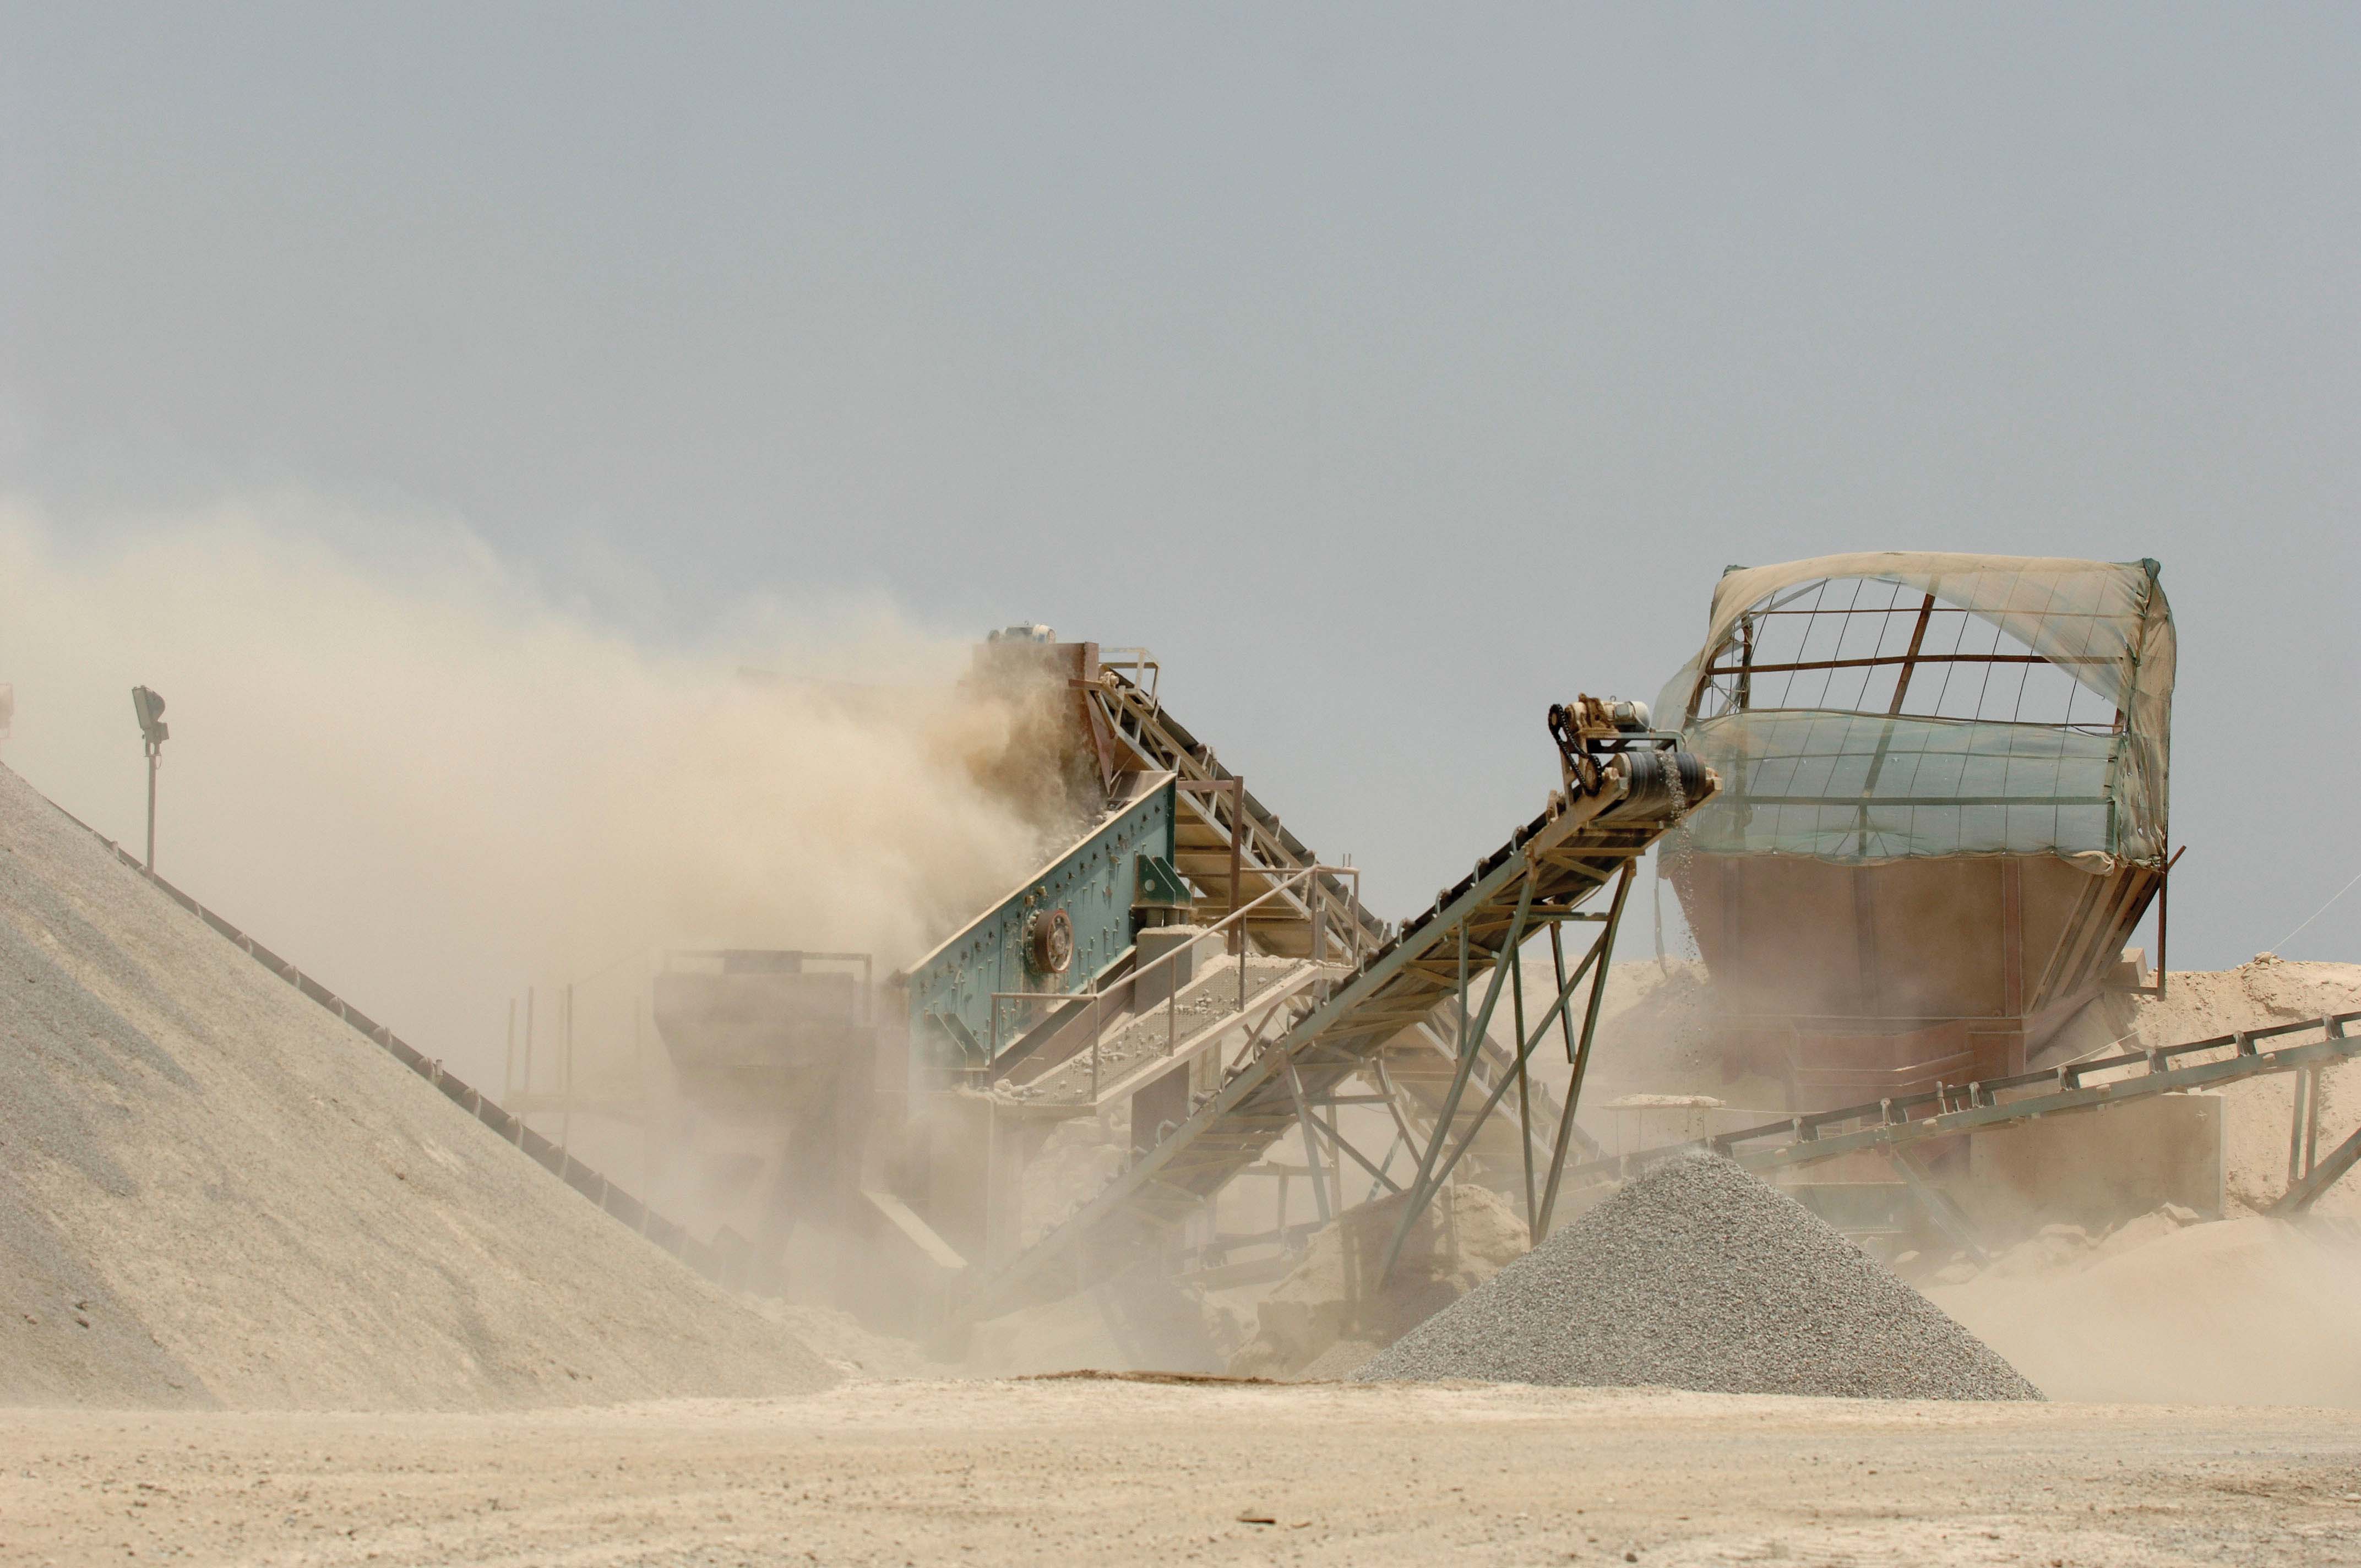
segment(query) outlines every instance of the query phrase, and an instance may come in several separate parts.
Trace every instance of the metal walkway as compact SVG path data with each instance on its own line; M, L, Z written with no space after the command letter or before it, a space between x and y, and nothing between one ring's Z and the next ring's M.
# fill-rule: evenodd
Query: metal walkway
M976 1283L959 1305L962 1316L986 1316L1046 1264L1086 1239L1099 1260L1168 1234L1292 1129L1312 1129L1312 1104L1376 1064L1389 1044L1448 1007L1457 1055L1418 1167L1395 1245L1467 1150L1477 1130L1462 1115L1485 1036L1505 993L1524 1013L1513 957L1528 937L1547 931L1556 960L1557 992L1530 1028L1519 1018L1517 1067L1553 1029L1561 1033L1576 1067L1554 1138L1546 1190L1536 1190L1532 1138L1524 1140L1527 1190L1534 1193L1535 1234L1544 1234L1600 1003L1607 959L1636 861L1669 826L1713 794L1719 780L1671 737L1647 731L1588 697L1551 713L1566 784L1549 807L1370 954L1280 1034L1228 1069L1219 1086L1090 1201L1016 1258ZM1226 803L1260 855L1316 865L1308 849L1263 818L1256 802L1119 674L1104 685L1125 740L1147 761L1219 787L1199 790L1197 821L1228 828L1212 807ZM1316 872L1300 884L1323 902L1320 916L1367 921L1347 888ZM1569 969L1561 928L1574 921L1598 924L1598 938ZM1478 1124L1526 1074L1497 1074L1473 1119ZM1587 978L1590 984L1578 1041L1571 1012ZM1241 857L1235 892L1252 892L1253 867ZM1580 907L1609 888L1613 895L1604 913Z

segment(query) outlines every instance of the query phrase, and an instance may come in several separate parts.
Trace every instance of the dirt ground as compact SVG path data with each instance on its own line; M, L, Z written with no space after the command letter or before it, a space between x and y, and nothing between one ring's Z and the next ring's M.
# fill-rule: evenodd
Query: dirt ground
M115 1563L136 1559L245 1563L981 1563L1061 1562L2041 1563L2074 1565L2361 1562L2361 1412L2067 1405L1943 1405L1487 1387L1167 1385L1090 1379L963 1383L854 1382L823 1394L759 1401L698 1401L519 1413L0 1412L0 1563Z

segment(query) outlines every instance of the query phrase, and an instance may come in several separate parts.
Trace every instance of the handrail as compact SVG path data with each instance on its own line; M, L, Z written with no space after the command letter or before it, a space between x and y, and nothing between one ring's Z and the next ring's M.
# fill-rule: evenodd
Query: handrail
M1247 965L1252 950L1245 938L1246 917L1260 905L1278 898L1293 885L1325 873L1351 877L1355 905L1358 903L1360 868L1312 864L1276 879L1268 890L1145 966L1134 969L1111 986L1095 984L1087 992L992 992L993 1017L986 1062L1000 1059L1000 1026L1003 1001L1089 1002L1093 1101L1100 1086L1100 1046L1104 1028L1105 998L1126 988L1136 999L1140 982L1160 969L1176 968L1183 955L1193 954L1201 943L1220 938L1226 948L1233 927L1238 931L1238 1010L1243 1013L1247 1002ZM1311 927L1311 962L1323 961L1324 924L1315 897L1306 899ZM1168 1024L1167 1056L1177 1048L1177 1005L1181 985L1177 981L1166 988L1164 1002ZM1361 929L1356 925L1349 946L1349 966L1356 968L1361 960Z
M1160 703L1158 699L1158 689L1160 685L1160 663L1147 646L1128 645L1125 646L1102 648L1098 663L1102 670L1129 669L1135 672L1134 685L1137 685L1137 672L1152 670L1156 674L1145 689L1152 708L1160 712ZM1115 654L1131 654L1131 658L1115 658Z
M1705 1138L1610 1156L1568 1170L1570 1179L1619 1179L1666 1158L1702 1150L1721 1154L1753 1170L1805 1165L1856 1151L1919 1142L2155 1094L2203 1088L2361 1057L2361 1037L2347 1031L2361 1021L2361 1012L2350 1012L2257 1028L1993 1080L1940 1085L1935 1091L1791 1117ZM2258 1043L2317 1031L2322 1039L2268 1050ZM2180 1058L2212 1051L2228 1052L2223 1060L2184 1063ZM2004 1093L2036 1088L2048 1091L2007 1099ZM2091 1081L2095 1074L2119 1074L2102 1081ZM1783 1138L1769 1147L1749 1147Z
M1108 702L1107 717L1120 732L1122 711L1129 710L1141 731L1125 738L1152 765L1175 772L1181 779L1226 784L1239 782L1238 820L1230 828L1234 839L1245 846L1260 838L1284 856L1284 864L1268 860L1252 870L1268 874L1316 863L1317 854L1281 827L1279 817L1244 789L1238 775L1217 763L1210 748L1195 741L1161 706L1153 687L1145 687L1116 673L1126 662L1102 657L1101 696ZM1373 940L1385 940L1385 922L1359 905L1356 897L1350 909L1338 912L1368 931ZM1344 901L1334 889L1323 890L1315 880L1311 896L1317 897L1323 891L1338 904Z

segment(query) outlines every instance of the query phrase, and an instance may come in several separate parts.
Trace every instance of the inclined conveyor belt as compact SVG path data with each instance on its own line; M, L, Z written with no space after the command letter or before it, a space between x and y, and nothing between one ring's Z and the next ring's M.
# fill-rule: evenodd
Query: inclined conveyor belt
M1298 837L1163 704L1159 696L1115 666L1102 665L1099 684L1091 695L1116 743L1145 769L1173 772L1183 782L1179 812L1179 863L1193 881L1242 901L1260 895L1289 873L1322 863L1316 852ZM1535 1078L1525 1084L1531 1125L1521 1129L1501 1121L1480 1120L1478 1179L1499 1185L1521 1141L1540 1135L1542 1158L1548 1158L1548 1129L1562 1118L1554 1091ZM1358 903L1337 879L1323 874L1316 879L1322 919L1342 948L1368 952L1386 942L1391 927ZM1433 1063L1389 1052L1386 1086L1403 1119L1423 1136L1440 1106ZM1477 1082L1487 1090L1513 1074L1513 1052L1488 1032L1480 1037ZM1441 1080L1451 1077L1449 1021L1431 1017L1415 1037L1442 1063ZM1307 918L1301 897L1291 890L1282 894L1272 920ZM1262 951L1275 950L1274 934L1265 921L1253 933ZM1207 899L1202 917L1216 916L1225 903ZM1578 1127L1573 1135L1587 1155L1597 1150ZM1466 1124L1468 1106L1455 1124L1455 1133Z
M1096 1257L1169 1231L1296 1126L1302 1100L1324 1095L1368 1066L1389 1041L1458 997L1472 1021L1465 1037L1480 1039L1503 987L1492 971L1529 937L1566 919L1598 919L1611 931L1631 867L1669 827L1719 787L1714 773L1665 736L1644 734L1592 738L1581 758L1569 753L1567 791L1363 961L1279 1038L1230 1071L1218 1089L1096 1196L1031 1247L975 1284L961 1306L968 1316L985 1315L1046 1263L1087 1236ZM1558 1025L1583 978L1576 972L1523 1047ZM1619 892L1606 916L1583 916L1581 907L1611 885ZM1455 1124L1455 1102L1441 1118L1444 1133ZM1473 998L1479 983L1487 994L1480 1010ZM1604 962L1605 938L1591 955Z

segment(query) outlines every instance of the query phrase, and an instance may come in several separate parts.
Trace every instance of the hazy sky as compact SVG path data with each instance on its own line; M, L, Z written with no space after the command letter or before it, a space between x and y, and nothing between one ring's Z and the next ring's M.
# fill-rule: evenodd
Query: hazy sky
M1915 547L2160 559L2182 635L2174 799L2177 964L2226 966L2277 940L2361 868L2355 597L2361 444L2361 7L2326 6L1540 6L612 7L405 4L398 6L0 6L0 488L74 546L256 497L346 546L397 557L406 528L457 521L563 601L652 646L695 644L756 597L816 607L890 601L920 626L963 634L1021 618L1160 655L1172 704L1310 842L1367 865L1374 903L1404 914L1499 841L1554 782L1543 709L1580 689L1651 696L1695 641L1719 568L1851 548ZM2291 954L2361 959L2360 888L2288 946ZM125 714L125 802L138 767Z

